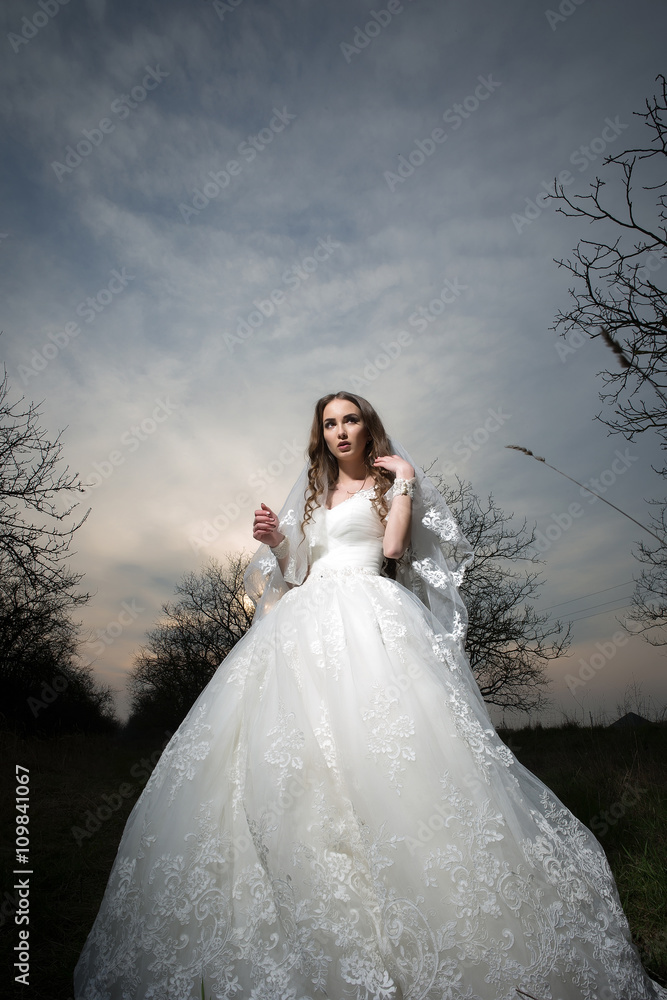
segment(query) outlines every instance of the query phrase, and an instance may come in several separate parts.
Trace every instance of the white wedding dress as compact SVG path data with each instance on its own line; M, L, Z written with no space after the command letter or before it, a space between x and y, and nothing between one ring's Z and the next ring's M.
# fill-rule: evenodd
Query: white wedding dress
M302 586L292 588L231 651L172 738L128 820L101 908L75 971L75 1000L201 1000L235 1000L520 1000L646 1000L667 995L643 972L603 850L593 835L516 759L495 734L456 635L449 634L410 590L380 575L383 530L368 490L331 509L314 510L310 572Z

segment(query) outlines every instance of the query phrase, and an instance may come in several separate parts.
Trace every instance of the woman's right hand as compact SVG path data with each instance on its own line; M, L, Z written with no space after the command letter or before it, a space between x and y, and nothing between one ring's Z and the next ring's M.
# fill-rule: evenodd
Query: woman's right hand
M255 514L253 526L253 537L258 541L273 547L277 546L285 536L278 529L278 516L266 505L261 502L261 509L255 510Z

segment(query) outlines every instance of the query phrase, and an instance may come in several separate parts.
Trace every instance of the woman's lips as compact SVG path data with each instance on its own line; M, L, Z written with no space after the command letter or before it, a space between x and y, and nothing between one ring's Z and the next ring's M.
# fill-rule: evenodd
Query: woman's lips
M347 442L343 442L338 445L339 450L348 450L352 446Z

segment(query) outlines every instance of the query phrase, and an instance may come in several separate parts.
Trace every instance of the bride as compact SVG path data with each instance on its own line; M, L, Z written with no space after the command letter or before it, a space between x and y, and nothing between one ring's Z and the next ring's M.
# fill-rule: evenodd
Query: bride
M602 846L544 785L518 762L496 735L463 651L466 617L458 586L473 554L437 489L395 440L390 441L374 408L359 396L340 391L317 401L306 465L278 516L264 503L255 513L254 538L262 543L245 573L246 591L257 605L252 628L228 655L168 745L128 820L102 904L75 971L76 1000L374 1000L666 1000L667 991L650 980L641 966Z

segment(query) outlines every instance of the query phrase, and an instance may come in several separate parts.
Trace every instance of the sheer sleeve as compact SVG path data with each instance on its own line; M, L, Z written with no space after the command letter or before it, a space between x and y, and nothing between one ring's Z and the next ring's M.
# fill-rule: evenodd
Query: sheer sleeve
M447 504L435 485L398 442L393 438L390 443L394 453L405 459L415 470L414 496L412 502L412 512L410 545L397 564L397 581L410 590L427 606L446 632L462 643L465 638L468 618L467 611L459 590L465 571L472 561L474 553Z
M244 575L244 585L246 593L256 606L254 621L258 621L273 608L289 589L302 583L308 573L308 542L301 529L308 479L308 464L303 468L278 515L280 532L288 539L289 547L288 559L284 576L276 558L268 545L262 543L251 559Z

